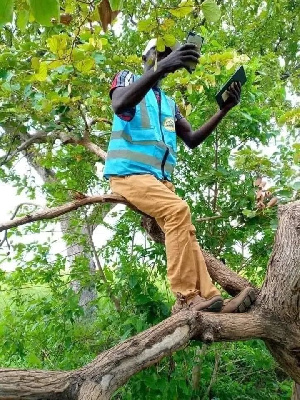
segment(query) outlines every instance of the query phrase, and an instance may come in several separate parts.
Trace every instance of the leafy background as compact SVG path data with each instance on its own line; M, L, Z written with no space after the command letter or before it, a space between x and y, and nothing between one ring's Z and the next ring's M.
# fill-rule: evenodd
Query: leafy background
M179 162L174 178L178 194L187 200L191 208L200 244L258 286L263 282L277 224L276 207L266 206L270 199L283 203L299 198L300 188L299 166L300 156L299 125L299 0L238 1L190 0L180 2L153 0L146 2L110 0L95 1L53 0L0 0L0 98L1 182L10 184L31 200L44 195L48 206L56 206L82 194L103 193L109 189L102 177L103 162L98 149L107 151L112 115L108 93L114 74L123 68L142 73L141 53L150 37L157 37L160 50L178 40L183 43L190 29L202 35L205 40L199 65L193 75L181 70L165 78L163 87L176 101L181 111L196 129L217 110L214 95L240 64L245 66L248 80L243 89L241 104L232 111L213 134L197 149L192 152L179 143ZM167 285L164 248L148 240L140 226L140 217L129 210L119 211L107 205L74 212L52 224L41 222L10 230L2 242L1 261L14 265L14 272L1 271L0 333L2 344L0 358L2 367L70 369L84 365L102 351L168 317L174 299ZM134 377L114 395L114 399L288 399L291 395L291 382L270 356L262 342L255 340L244 343L221 343L209 346L195 343ZM55 253L56 229L62 229L66 252ZM107 243L99 247L95 230L105 228L109 234ZM32 205L22 205L17 215L32 211Z

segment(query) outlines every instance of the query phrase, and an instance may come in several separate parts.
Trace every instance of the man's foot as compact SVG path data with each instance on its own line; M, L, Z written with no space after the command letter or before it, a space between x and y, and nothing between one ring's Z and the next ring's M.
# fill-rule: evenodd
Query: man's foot
M207 312L221 312L223 305L223 300L221 296L215 296L209 299L202 298L201 296L197 295L189 299L186 298L179 293L177 296L176 302L172 308L172 315L182 310L204 311Z
M246 287L248 288L243 289L238 295L224 302L224 305L221 311L223 313L242 313L247 311L255 301L257 296L256 297L256 292L253 288L249 287Z

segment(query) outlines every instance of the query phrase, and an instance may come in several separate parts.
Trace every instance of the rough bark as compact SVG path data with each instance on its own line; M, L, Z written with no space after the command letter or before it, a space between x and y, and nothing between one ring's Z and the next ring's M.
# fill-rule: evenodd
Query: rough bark
M261 291L259 300L261 307L267 311L270 311L282 320L300 322L300 228L300 200L287 205L279 207L280 224L279 224L275 239L275 243L269 263L267 275Z
M163 321L159 324L120 344L102 353L93 361L81 369L67 373L63 372L0 370L0 399L77 399L103 400L109 399L113 392L127 381L132 375L157 362L164 357L188 344L190 338L209 343L216 341L233 341L257 338L263 339L274 356L281 366L295 381L294 400L299 397L300 372L300 347L299 300L300 256L299 252L300 200L280 208L279 226L268 268L267 277L256 303L250 312L243 314L219 314L183 311ZM220 265L212 259L212 263L217 270ZM236 281L238 286L244 284Z
M278 327L283 327L285 331L280 337L272 338L266 342L267 346L274 357L288 374L299 384L300 382L300 201L296 201L287 205L279 207L279 224L272 253L269 262L267 275L260 294L257 300L257 305L272 321L274 331L276 332Z
M300 385L299 385L295 383L294 382L293 390L293 394L291 400L300 400Z

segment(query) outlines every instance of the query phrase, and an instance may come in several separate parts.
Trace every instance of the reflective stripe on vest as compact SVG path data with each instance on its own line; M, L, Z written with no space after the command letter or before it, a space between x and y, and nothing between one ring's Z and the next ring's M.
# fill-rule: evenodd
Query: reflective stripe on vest
M131 161L136 161L140 163L146 164L155 168L159 170L161 166L161 160L155 157L145 154L132 151L124 150L111 150L108 154L106 160L110 160L111 159L115 160L120 159L127 159ZM165 165L165 169L170 175L175 167L168 162L166 162Z
M150 122L149 116L147 111L146 102L145 98L144 97L140 103L141 117L141 124L143 129L148 129L151 127Z
M135 140L133 141L130 135L123 131L114 131L111 136L111 140L115 140L123 138L127 141L133 144L138 145L150 145L159 147L166 151L168 149L173 156L176 157L176 152L173 151L173 149L167 147L163 142L159 142L154 140Z

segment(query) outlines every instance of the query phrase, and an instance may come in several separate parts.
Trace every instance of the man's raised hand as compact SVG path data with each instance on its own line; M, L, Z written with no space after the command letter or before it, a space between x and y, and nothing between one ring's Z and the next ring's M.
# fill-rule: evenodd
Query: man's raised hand
M158 67L165 73L174 72L179 69L184 68L191 72L190 64L197 64L200 56L200 54L197 50L197 46L193 44L188 44L188 43L181 46L181 47L174 51L165 58L158 62Z
M224 104L224 105L221 110L228 111L235 106L240 102L241 92L241 83L239 82L233 82L229 87L227 90L228 97Z

